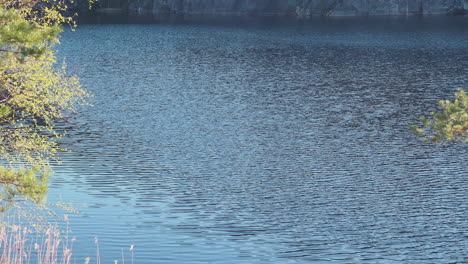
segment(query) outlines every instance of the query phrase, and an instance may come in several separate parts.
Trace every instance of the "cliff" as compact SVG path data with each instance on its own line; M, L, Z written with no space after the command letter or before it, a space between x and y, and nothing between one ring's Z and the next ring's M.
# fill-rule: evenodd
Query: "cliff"
M191 13L214 14L232 13L237 14L251 14L268 15L266 14L309 16L317 15L322 16L345 16L368 15L392 15L427 14L457 14L464 13L464 4L468 0L139 0L137 1L131 1L127 7L130 11L160 13L183 13L187 14Z

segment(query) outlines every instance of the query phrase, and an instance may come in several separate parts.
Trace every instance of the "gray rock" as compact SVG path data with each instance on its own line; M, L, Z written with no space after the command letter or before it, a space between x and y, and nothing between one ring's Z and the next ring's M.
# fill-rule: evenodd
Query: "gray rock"
M138 0L134 0L129 4L129 8L134 11L143 9L156 14L169 12L174 13L228 14L256 14L260 15L271 14L301 16L317 15L324 16L346 16L369 15L388 15L437 14L458 14L464 9L464 5L468 6L467 0Z

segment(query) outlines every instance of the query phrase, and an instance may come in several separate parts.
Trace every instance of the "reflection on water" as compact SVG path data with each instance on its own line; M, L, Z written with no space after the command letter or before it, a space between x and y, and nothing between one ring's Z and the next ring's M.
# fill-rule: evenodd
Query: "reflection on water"
M155 21L145 24L82 24L76 32L65 32L60 49L71 71L81 77L84 86L94 93L93 108L84 108L75 119L63 125L71 134L62 144L73 151L64 155L64 165L57 167L51 188L51 199L72 201L84 214L72 217L72 229L78 238L79 258L93 251L92 237L99 235L104 258L108 262L120 257L120 248L135 244L135 263L468 263L468 221L467 144L424 145L407 129L422 114L433 109L439 99L452 96L457 88L467 87L468 51L468 17L435 17L431 18L363 18L273 22L267 19L243 19Z

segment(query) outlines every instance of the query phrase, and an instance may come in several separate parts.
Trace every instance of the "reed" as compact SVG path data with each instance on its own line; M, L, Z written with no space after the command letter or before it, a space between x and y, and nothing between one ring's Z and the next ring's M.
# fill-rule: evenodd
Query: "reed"
M69 233L68 226L64 236L56 227L49 227L48 229L41 231L34 230L20 225L12 225L0 224L0 264L73 264L77 263L75 258L72 260L73 245L76 238L69 238L68 233ZM101 264L101 259L98 238L95 238L96 248L96 253L95 264ZM88 257L79 263L90 264L91 258ZM130 249L132 262L133 264L133 244ZM122 262L125 263L123 251L122 249ZM114 260L114 264L118 264L118 260Z
M19 225L14 225L10 226L2 225L0 228L0 249L1 253L0 260L0 264L28 264L32 263L43 264L71 264L72 251L74 238L69 242L64 243L59 231L51 227L41 233L34 232L27 227L23 227Z

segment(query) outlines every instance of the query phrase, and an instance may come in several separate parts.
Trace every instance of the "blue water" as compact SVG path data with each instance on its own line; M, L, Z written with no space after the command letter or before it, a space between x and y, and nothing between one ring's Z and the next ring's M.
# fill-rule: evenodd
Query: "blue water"
M468 144L424 144L407 129L409 125L418 122L419 116L436 109L438 99L452 99L457 88L468 88L468 17L442 17L314 19L306 21L265 18L180 18L165 20L146 18L98 18L80 25L76 31L63 33L59 54L66 59L70 73L80 76L84 88L93 93L92 107L81 107L75 118L61 125L70 132L61 144L68 149L51 180L50 201L72 202L81 213L70 216L73 235L77 237L74 254L80 264L86 256L95 257L94 237L98 235L103 263L112 263L121 256L121 247L130 264L129 246L134 244L135 263L412 263L468 263Z

